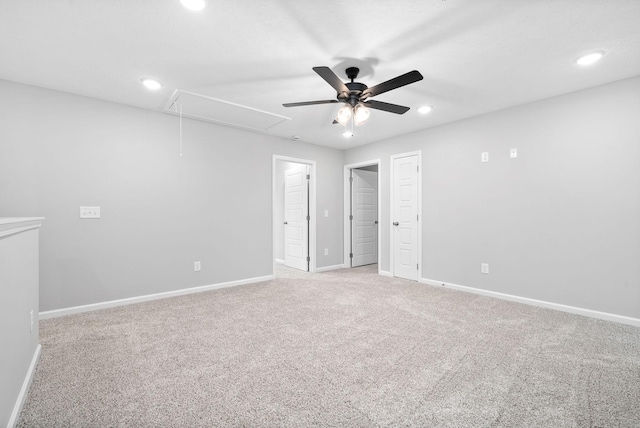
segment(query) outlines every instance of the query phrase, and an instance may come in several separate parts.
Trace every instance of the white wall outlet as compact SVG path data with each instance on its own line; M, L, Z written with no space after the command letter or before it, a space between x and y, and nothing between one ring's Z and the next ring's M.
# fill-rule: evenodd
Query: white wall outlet
M329 252L328 248L325 248L324 250L324 254L326 257L329 253Z
M80 208L80 218L83 219L96 219L100 218L100 207L92 206L94 207L82 206Z
M34 312L32 309L30 312L30 333L33 333L34 321Z
M485 274L489 274L489 267L488 263L481 263L481 273Z
M510 151L510 158L517 158L517 148L511 148Z
M201 262L199 261L195 261L194 264L194 271L201 271Z
M489 153L487 152L482 152L481 155L481 162L488 162L489 160Z

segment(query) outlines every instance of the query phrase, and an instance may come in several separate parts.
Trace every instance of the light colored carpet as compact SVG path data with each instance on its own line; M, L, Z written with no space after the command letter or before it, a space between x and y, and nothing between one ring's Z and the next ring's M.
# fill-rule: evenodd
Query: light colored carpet
M312 274L280 268L277 280L41 321L42 354L18 427L80 427L313 426L356 427L395 426L449 427L640 427L640 329L631 327L376 275L374 266Z

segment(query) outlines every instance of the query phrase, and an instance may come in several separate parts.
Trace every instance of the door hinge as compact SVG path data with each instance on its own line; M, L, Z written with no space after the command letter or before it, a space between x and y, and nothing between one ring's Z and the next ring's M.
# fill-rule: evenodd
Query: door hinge
M417 172L419 172L419 165L417 165Z
M417 215L417 221L419 221L419 215Z
M417 263L416 268L418 270L419 270L419 266Z
M307 180L310 180L310 174L307 174L306 177Z
M310 221L310 217L311 216L307 215L306 220L309 221Z
M353 258L353 253L350 253L349 256L351 258Z
M307 262L310 262L310 256L307 256L307 260L306 258Z
M353 183L353 177L349 177L349 182L352 183Z
M353 220L353 215L349 215L349 220Z

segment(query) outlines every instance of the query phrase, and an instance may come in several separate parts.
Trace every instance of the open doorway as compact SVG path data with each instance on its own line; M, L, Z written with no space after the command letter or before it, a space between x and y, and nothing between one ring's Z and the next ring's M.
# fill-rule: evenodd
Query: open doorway
M379 197L380 182L379 167L379 160L373 160L355 164L345 165L344 170L344 206L345 210L344 245L344 267L355 267L375 264L379 266L380 249L379 234L379 220L380 216Z
M287 157L274 155L272 173L273 188L272 193L273 221L273 274L277 277L278 271L277 266L285 266L289 269L305 272L314 272L316 264L315 255L315 161Z

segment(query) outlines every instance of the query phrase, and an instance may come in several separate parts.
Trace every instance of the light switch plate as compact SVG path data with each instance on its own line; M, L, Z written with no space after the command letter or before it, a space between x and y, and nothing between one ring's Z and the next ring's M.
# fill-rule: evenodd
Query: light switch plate
M487 152L482 152L481 155L481 162L488 162L489 160L489 153Z
M510 151L510 158L517 158L517 148L511 148Z
M100 207L92 206L94 207L82 206L80 208L80 218L83 219L99 219L101 215L100 214Z

